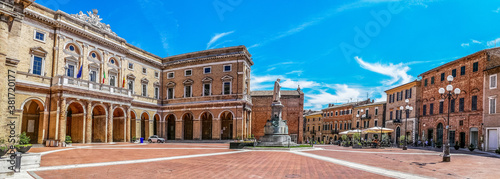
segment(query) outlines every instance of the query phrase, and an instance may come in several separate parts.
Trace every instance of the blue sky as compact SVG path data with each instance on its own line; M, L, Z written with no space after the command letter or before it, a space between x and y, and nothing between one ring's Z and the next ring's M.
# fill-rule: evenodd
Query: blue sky
M320 109L330 103L343 103L349 100L364 100L367 96L378 101L385 100L384 90L416 79L419 74L442 64L483 49L495 47L495 38L500 43L500 1L488 1L415 0L407 1L385 0L329 1L312 0L307 2L295 0L282 1L218 0L202 1L186 0L182 1L144 0L105 1L91 0L81 1L69 0L37 0L36 2L55 10L59 9L70 14L98 9L103 22L110 24L112 30L132 44L161 57L214 48L245 45L253 56L255 64L252 68L252 90L271 90L276 79L281 77L283 89L287 90L296 89L299 83L305 94L305 109Z

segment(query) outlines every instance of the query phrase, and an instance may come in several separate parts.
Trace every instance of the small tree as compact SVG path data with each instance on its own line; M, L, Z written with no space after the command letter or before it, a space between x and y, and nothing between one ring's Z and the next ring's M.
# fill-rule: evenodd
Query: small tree
M359 133L355 133L354 132L353 137L354 142L358 142L356 143L360 142L360 134Z
M19 137L19 145L28 145L30 142L30 137L26 135L26 132L24 132L20 134Z
M400 145L404 145L405 140L405 136L400 136Z
M348 135L342 135L341 137L343 141L346 141L348 137L346 136Z

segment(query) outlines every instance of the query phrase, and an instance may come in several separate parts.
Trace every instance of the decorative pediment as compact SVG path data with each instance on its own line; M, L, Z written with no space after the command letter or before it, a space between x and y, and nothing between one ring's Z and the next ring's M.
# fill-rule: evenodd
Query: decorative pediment
M142 78L141 81L141 83L148 84L149 82L150 81L146 78Z
M66 63L68 62L72 62L78 64L78 62L79 60L73 56L69 56L64 58Z
M479 92L480 90L477 88L475 88L471 90L471 94L474 94Z
M226 75L222 77L221 80L224 81L232 81L233 77L229 75Z
M213 79L209 77L206 77L202 79L202 82L205 83L210 83L214 80Z
M40 46L38 47L34 47L30 49L30 53L36 55L45 57L48 52L41 47Z
M97 14L99 10L93 9L92 12L88 11L87 10L87 14L85 14L81 11L77 14L72 14L71 16L81 21L86 22L99 29L112 34L116 36L116 32L115 34L110 28L110 26L109 24L105 24L101 22L102 18Z
M136 76L132 74L129 74L125 77L127 77L127 79L135 80L136 78Z
M109 74L118 74L118 70L114 69L110 69L109 71L108 69Z
M88 59L89 61L97 64L101 64L102 62L96 59L90 58L92 57L87 57L87 61Z
M435 99L436 98L432 97L428 100L430 101L434 101Z
M160 86L159 82L154 82L153 85L159 87Z
M193 80L189 79L185 80L183 82L184 85L191 85L195 82Z
M92 63L88 65L90 67L88 68L99 69L100 67L100 65L96 63Z
M176 85L176 83L174 82L168 82L166 85L166 87L171 88L175 87Z

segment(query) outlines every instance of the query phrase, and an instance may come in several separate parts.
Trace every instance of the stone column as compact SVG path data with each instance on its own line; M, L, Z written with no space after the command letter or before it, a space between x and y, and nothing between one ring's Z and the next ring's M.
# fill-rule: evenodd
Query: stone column
M85 133L85 137L86 143L91 143L92 141L92 111L92 103L90 100L87 105L87 114L85 126L86 128Z
M215 140L221 139L221 120L217 118L214 118L212 121L212 139Z
M201 123L200 119L194 119L193 122L193 140L201 140Z
M63 145L61 144L65 141L66 133L66 123L67 111L66 102L66 98L62 98L60 106L60 110L59 125L59 138L58 138L60 142L59 143L61 147Z
M110 104L108 112L108 116L107 129L107 135L106 139L107 139L106 143L108 143L109 141L109 143L113 142L113 106L114 105Z
M179 120L181 121L176 121L175 134L175 139L178 140L183 140L184 138L183 131L184 133L183 125L183 121Z
M126 125L125 123L126 128L125 133L125 140L126 142L130 141L131 135L130 137L131 131L130 133L131 127L131 121L132 123L130 108L127 112ZM134 120L133 122L135 122Z
M41 126L40 130L39 128L38 143L42 144L45 139L46 137L47 139L47 133L49 129L48 128L48 122L49 112L46 110L43 112L40 113L44 116L40 117L43 119L40 121L39 122L39 126Z

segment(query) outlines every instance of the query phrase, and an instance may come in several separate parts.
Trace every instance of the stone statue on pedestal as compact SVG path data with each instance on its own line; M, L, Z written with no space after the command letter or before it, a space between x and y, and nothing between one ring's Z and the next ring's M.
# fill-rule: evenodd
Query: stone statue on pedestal
M282 119L282 110L284 106L281 102L280 85L280 79L277 79L275 83L273 94L273 100L271 104L272 110L271 119L267 121L264 127L264 131L265 135L260 138L259 146L294 146L298 144L292 142L290 137L288 134L288 126L285 120Z

